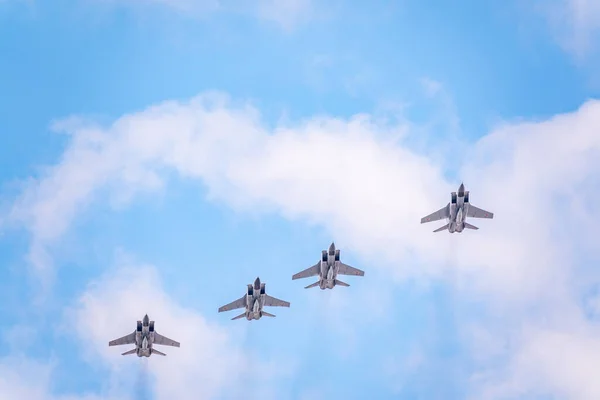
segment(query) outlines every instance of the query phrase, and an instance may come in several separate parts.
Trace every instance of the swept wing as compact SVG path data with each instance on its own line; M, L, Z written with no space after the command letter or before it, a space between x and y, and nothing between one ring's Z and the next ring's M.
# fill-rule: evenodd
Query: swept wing
M130 344L134 344L135 342L135 336L136 332L135 331L132 333L127 335L109 342L109 346L113 346Z
M264 299L264 306L269 306L286 307L290 307L290 303L286 301L281 300L265 294Z
M448 206L445 206L439 210L421 219L421 223L424 223L446 219L448 215L447 212Z
M467 216L473 218L487 218L492 219L493 217L493 213L486 211L469 204L469 206L467 212Z
M180 343L159 334L155 331L154 334L154 344L163 345L167 346L180 347Z
M321 262L318 262L318 263L296 274L292 277L293 280L305 278L314 276L319 275L320 271Z
M234 301L226 305L219 308L218 312L230 311L231 310L242 308L246 308L246 296L242 296L241 298Z
M338 274L343 275L360 276L364 276L364 271L358 269L350 266L346 264L340 262L339 265Z

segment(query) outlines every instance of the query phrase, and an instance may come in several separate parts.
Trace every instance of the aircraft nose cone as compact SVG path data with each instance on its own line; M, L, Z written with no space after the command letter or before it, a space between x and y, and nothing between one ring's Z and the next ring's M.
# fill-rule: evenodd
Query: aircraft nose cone
M254 282L254 288L256 289L260 289L261 281L260 283L260 279L258 276Z
M329 248L329 252L330 254L334 254L335 252L335 245L333 241Z
M462 182L459 188L460 193L461 192L464 192L464 185Z
M144 316L143 323L144 325L148 325L149 323L149 318L147 314Z

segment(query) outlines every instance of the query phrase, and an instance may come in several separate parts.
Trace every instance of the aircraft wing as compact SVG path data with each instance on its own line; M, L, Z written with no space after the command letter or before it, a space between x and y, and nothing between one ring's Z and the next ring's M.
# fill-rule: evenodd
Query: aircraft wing
M469 204L469 206L467 212L467 216L473 218L487 218L492 219L493 217L493 213L486 211Z
M134 332L118 339L113 340L109 342L109 346L113 346L130 344L134 344L135 342L135 330Z
M154 334L154 344L162 345L167 346L180 347L180 343L166 337L159 334L155 331Z
M241 298L234 301L226 305L219 308L218 312L230 311L231 310L242 308L246 308L246 296L242 296Z
M339 265L338 274L345 275L360 276L364 276L364 271L358 269L350 266L346 264L340 262Z
M320 271L321 262L318 262L318 263L312 266L305 270L293 275L292 279L295 280L314 276L319 275Z
M290 307L290 303L286 301L281 300L268 295L265 295L264 300L264 306L271 306L286 307Z
M441 220L447 218L447 210L448 206L445 206L439 210L421 219L421 223L425 223L435 221Z

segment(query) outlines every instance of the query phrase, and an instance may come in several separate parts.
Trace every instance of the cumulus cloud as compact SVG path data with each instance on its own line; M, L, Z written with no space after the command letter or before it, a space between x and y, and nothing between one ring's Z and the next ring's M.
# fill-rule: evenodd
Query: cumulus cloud
M75 304L66 314L64 328L76 336L84 352L83 356L96 365L103 364L109 367L112 382L121 392L154 393L155 399L196 399L237 398L240 386L255 393L263 387L268 388L273 392L265 398L279 398L276 383L293 373L290 360L255 360L238 345L244 341L219 326L210 322L193 310L179 305L162 290L158 273L154 267L137 263L131 260L120 260L118 266L90 285ZM167 356L153 356L150 363L135 356L124 357L119 355L135 346L124 346L108 347L108 341L121 337L133 331L137 320L141 320L146 312L154 322L156 331L181 343L181 348L158 346ZM137 381L132 380L132 371L138 370ZM146 388L138 386L145 384L151 385Z
M306 218L315 223L328 219L334 231L348 231L347 239L378 248L385 246L392 253L406 251L391 245L398 239L420 246L429 246L428 234L423 231L419 234L395 227L412 224L414 213L394 212L399 204L410 204L400 188L404 183L420 201L410 206L423 213L438 204L427 202L434 190L451 188L441 180L439 170L426 158L394 145L401 127L380 125L367 115L359 115L349 120L323 117L292 127L280 126L274 133L263 127L257 110L246 104L234 105L217 93L198 97L185 104L171 102L120 119L107 130L72 118L55 124L55 129L72 134L72 141L58 165L51 167L45 177L32 183L12 210L12 218L25 223L33 234L31 256L38 270L47 270L46 259L35 257L63 235L77 214L88 207L97 194L108 197L113 203L122 204L137 195L162 188L164 172L175 170L185 177L200 178L208 185L209 198L225 200L238 210L280 211L289 218ZM352 231L372 231L366 244L363 235L352 235ZM379 207L391 213L359 213ZM336 201L343 193L344 201ZM373 196L379 192L385 196Z
M67 230L77 216L101 197L123 206L138 196L165 188L173 171L184 177L199 179L206 185L210 201L224 201L238 211L248 213L276 212L291 220L301 220L322 226L366 260L378 258L369 268L381 269L396 278L447 278L461 302L478 302L485 313L463 318L464 327L458 327L478 366L470 387L475 399L529 392L567 393L580 398L598 393L597 384L584 375L571 379L563 377L565 367L577 372L595 353L572 347L578 340L591 350L600 345L594 326L585 316L578 300L582 292L598 281L598 276L585 267L586 259L599 256L597 246L591 246L599 215L600 137L595 130L600 120L600 103L591 100L575 112L539 122L506 123L464 150L466 161L459 167L473 204L496 213L493 221L471 221L482 229L461 234L431 233L437 225L418 226L419 218L445 205L459 182L448 182L441 171L442 160L414 152L407 144L409 127L363 114L347 119L320 117L269 129L261 120L259 112L248 104L233 102L224 95L205 94L186 102L167 102L121 118L105 128L75 118L55 124L55 128L72 136L60 162L30 184L13 209L12 218L24 223L32 233L32 255L41 248L46 254ZM82 304L104 319L121 303L91 297ZM488 343L512 343L493 352L474 357ZM563 348L571 352L561 365L547 365ZM173 314L194 321L194 329L204 330L204 323L180 310ZM155 306L162 320L174 305L166 301L164 307ZM132 308L118 325L140 318ZM536 343L552 344L543 355ZM38 270L46 270L45 259L40 260ZM550 379L554 385L542 385Z
M40 361L19 354L0 358L0 399L52 400L171 399L238 399L248 391L267 400L282 398L286 380L294 373L294 361L279 355L272 359L263 355L259 361L247 348L242 348L248 333L242 324L235 333L207 320L195 311L180 305L163 291L160 282L160 275L154 266L142 264L125 255L120 255L116 265L86 287L76 301L65 310L58 327L58 333L74 340L70 345L81 350L80 355L92 370L102 377L103 386L94 393L82 394L56 393L55 377L61 374L59 360ZM157 332L180 342L181 348L161 346L160 350L166 353L167 357L155 356L149 359L120 355L135 345L109 347L107 342L133 332L137 320L141 320L146 312L155 322ZM27 331L17 327L6 339L10 341L20 332ZM24 342L13 350L21 353Z

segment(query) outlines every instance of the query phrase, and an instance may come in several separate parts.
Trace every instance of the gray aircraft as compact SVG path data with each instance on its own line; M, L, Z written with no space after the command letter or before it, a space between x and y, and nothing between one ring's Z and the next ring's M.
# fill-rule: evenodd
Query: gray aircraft
M451 233L458 232L462 232L464 228L476 230L480 229L466 222L466 217L475 218L482 218L493 219L493 213L483 210L472 205L469 201L469 191L464 191L464 184L461 184L457 192L451 192L451 202L441 209L421 219L421 223L424 223L446 219L448 223L446 225L435 230L432 232L439 232L447 229Z
M150 357L150 355L155 354L165 356L167 355L153 348L154 344L177 347L180 347L180 343L158 334L154 329L154 321L149 321L148 315L144 315L143 321L137 321L137 327L134 332L121 338L109 342L109 346L113 346L131 344L135 344L136 348L121 354L124 355L136 354L140 357Z
M341 275L364 276L364 271L352 267L340 261L340 250L335 248L335 244L333 243L329 246L329 250L322 250L321 260L316 264L303 271L293 275L292 279L295 280L319 275L319 281L305 287L306 289L318 286L323 290L326 289L331 289L335 286L339 285L348 287L349 285L337 279L337 275Z
M290 307L290 303L273 297L266 294L265 288L266 284L261 282L259 277L257 277L253 284L248 284L246 293L239 299L219 308L218 312L230 311L235 309L246 308L245 312L231 319L234 320L244 317L249 321L259 319L263 316L274 317L276 316L263 310L263 307L267 306L284 307Z

